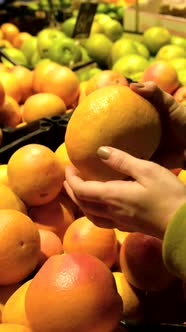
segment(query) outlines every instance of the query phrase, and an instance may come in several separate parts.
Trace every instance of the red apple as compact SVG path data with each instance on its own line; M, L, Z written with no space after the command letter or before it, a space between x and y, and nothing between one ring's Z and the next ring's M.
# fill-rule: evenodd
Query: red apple
M121 247L120 252L120 264L122 272L125 273L126 278L130 284L131 284L135 287L144 291L158 291L166 288L170 286L175 279L166 269L163 262L162 255L162 241L155 237L138 232L134 232L129 234L125 239Z
M179 81L177 73L174 67L169 63L165 61L161 60L154 62L147 67L144 71L141 81L142 82L150 81L154 81L160 88L167 92L171 94L179 87Z

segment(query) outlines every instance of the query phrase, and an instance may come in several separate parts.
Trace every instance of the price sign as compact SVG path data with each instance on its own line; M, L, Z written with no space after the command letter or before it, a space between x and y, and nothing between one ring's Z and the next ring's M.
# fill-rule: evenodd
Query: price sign
M89 36L92 24L97 7L97 3L86 2L82 2L80 6L79 12L77 18L73 33L72 37L86 38Z

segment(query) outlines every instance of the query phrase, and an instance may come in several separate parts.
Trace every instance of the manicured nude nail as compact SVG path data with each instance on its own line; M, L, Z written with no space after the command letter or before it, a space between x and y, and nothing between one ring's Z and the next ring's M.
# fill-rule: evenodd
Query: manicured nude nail
M109 148L105 147L100 147L99 149L98 147L97 154L101 159L107 160L109 158L110 154L111 153Z
M139 88L143 88L144 86L144 84L139 82L137 83L132 83L130 84Z

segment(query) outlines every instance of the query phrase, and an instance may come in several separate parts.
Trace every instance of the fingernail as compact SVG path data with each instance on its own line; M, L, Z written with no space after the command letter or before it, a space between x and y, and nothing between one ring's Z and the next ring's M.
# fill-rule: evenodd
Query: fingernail
M109 159L110 153L111 153L109 148L105 147L100 147L99 149L98 147L97 154L100 158L105 160Z
M137 83L132 83L130 84L139 88L143 88L144 86L144 84L139 82Z

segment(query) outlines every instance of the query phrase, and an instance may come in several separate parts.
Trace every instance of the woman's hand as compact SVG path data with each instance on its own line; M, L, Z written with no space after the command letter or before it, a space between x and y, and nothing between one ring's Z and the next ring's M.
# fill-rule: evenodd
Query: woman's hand
M136 231L141 232L162 238L164 234L166 227L171 217L175 212L186 200L186 187L177 179L175 175L165 168L151 161L147 161L136 158L125 152L109 147L102 147L98 149L98 154L104 163L123 174L127 174L131 179L126 181L123 180L102 182L94 181L85 181L80 178L75 168L67 167L66 172L66 178L64 185L67 192L74 202L78 204L83 213L93 222L100 227L117 228L124 231Z
M184 153L185 148L186 150L186 108L175 100L172 95L169 94L160 89L154 82L149 81L142 84L141 83L133 84L135 83L130 84L130 88L135 92L151 102L156 108L160 114L163 126L163 135L161 143L158 149L152 158L155 161L164 166L168 168L172 168L183 167Z

